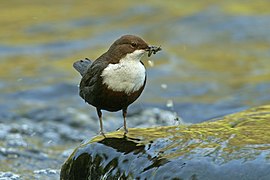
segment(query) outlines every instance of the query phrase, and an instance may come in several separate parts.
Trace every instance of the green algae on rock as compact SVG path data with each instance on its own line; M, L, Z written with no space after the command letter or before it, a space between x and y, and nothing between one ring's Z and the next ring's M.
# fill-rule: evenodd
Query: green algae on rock
M174 126L154 128L138 129L131 129L128 135L124 137L122 132L115 132L107 134L106 138L99 136L86 143L81 145L75 150L62 167L61 174L61 179L71 179L104 178L115 179L119 178L128 179L171 179L175 178L186 179L264 179L270 179L270 105L266 105L230 115L217 119L199 124L187 126Z

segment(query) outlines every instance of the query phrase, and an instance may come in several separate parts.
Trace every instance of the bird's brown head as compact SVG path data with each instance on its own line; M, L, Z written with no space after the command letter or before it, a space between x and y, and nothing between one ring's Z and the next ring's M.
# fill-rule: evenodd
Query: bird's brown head
M111 55L116 55L121 58L127 55L128 54L134 54L134 56L136 56L140 57L147 51L149 51L149 45L141 38L137 36L131 35L124 35L115 41L110 47L108 51Z

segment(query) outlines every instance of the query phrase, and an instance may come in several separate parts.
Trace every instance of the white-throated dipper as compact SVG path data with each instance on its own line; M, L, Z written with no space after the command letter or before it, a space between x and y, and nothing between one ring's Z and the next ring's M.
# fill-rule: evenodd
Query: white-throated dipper
M124 121L124 127L125 135L128 131L126 121L127 107L139 97L145 87L146 79L146 70L141 60L142 56L147 52L150 57L152 53L154 54L162 49L160 47L150 46L140 37L132 35L124 35L115 41L110 47L108 51L92 62L88 59L76 61L73 65L74 67L82 76L79 89L79 95L88 103L95 107L100 121L100 133L104 136L101 110L113 111L111 112L122 110Z

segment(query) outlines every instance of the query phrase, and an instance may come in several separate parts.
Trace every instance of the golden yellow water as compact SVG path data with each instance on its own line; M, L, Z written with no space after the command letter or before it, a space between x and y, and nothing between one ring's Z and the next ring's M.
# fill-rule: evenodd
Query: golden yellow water
M196 118L200 120L211 118L229 113L226 109L235 110L242 107L269 104L270 98L270 10L270 0L200 0L184 0L174 1L170 0L130 1L106 1L60 0L56 1L34 0L23 1L19 0L2 0L0 7L0 110L1 117L16 112L27 111L31 118L31 110L53 108L66 112L70 107L76 109L77 114L89 114L89 106L84 104L75 92L57 99L59 94L65 94L68 90L63 88L60 93L53 93L55 85L62 84L67 84L75 88L79 82L80 78L79 74L73 69L72 64L76 60L87 57L93 60L105 52L113 41L123 34L136 34L142 37L150 44L161 45L163 51L151 57L155 67L147 66L148 74L147 85L142 96L134 103L157 104L166 108L166 100L172 100L176 104L184 104L179 108L174 110L184 114L184 120L190 122ZM253 136L243 141L244 134L238 134L230 127L225 118L213 128L214 122L209 129L207 123L187 127L185 136L191 136L197 139L205 140L206 135L227 138L231 133L235 133L236 137L230 141L231 145L224 153L232 151L235 146L243 147L247 144L252 144L259 139L264 142L269 142L269 133L262 132L270 126L260 126L268 120L254 123L252 119L245 121L249 125L243 126L239 125L235 129L249 133ZM30 139L39 149L43 148L50 149L40 145L44 136L35 135L38 140ZM55 150L57 155L65 149L70 149L70 144L56 146ZM37 94L33 100L21 92L31 90ZM51 87L44 98L40 92L45 87ZM5 171L13 171L12 162L10 166L3 167ZM253 132L247 131L257 126L261 132ZM219 147L218 143L209 143L207 147ZM130 137L134 133L138 133L136 129L130 129ZM227 134L221 135L218 128L224 130ZM160 84L166 84L168 89L162 89ZM152 134L155 138L166 133ZM47 100L50 94L57 98ZM13 161L7 157L6 165ZM3 120L4 124L8 124L8 118ZM145 65L149 59L144 57ZM7 146L1 142L0 146ZM199 144L202 149L204 144ZM38 102L35 98L41 98ZM164 132L168 133L163 126ZM146 130L151 133L151 129ZM17 121L18 125L22 122Z
M157 103L164 102L169 95L177 102L216 102L220 97L225 98L238 91L247 85L254 85L268 83L270 79L269 46L270 42L267 38L267 26L261 27L266 35L262 37L252 37L246 36L241 40L232 40L233 34L229 31L220 29L221 34L215 35L216 39L211 39L212 33L217 31L211 31L211 26L214 30L218 25L209 22L207 18L217 16L217 23L227 18L248 17L270 17L269 1L245 1L241 0L217 1L210 0L198 1L193 0L189 1L119 1L67 1L61 0L56 2L31 0L26 2L16 0L12 1L2 1L0 9L1 13L0 20L0 64L1 68L0 75L1 80L5 82L0 92L11 92L30 89L41 86L65 82L77 84L80 76L72 69L72 64L75 60L86 57L95 59L108 48L112 41L122 34L135 33L141 36L151 44L161 45L163 49L162 53L152 57L155 63L155 68L147 67L153 72L157 72L155 76L149 76L149 88L145 93L144 102L150 102ZM180 93L172 94L159 89L162 83L169 84L168 88L175 88L180 83L209 83L215 84L217 88L210 88L209 92L202 95L190 96L184 96ZM192 26L194 16L198 18L210 12L207 17L195 21L210 30L201 36L205 36L211 40L200 43L183 43L182 39L187 38L187 32L191 31L190 39L196 32L200 33L200 25ZM162 68L175 73L164 76L158 72ZM156 89L159 96L151 96L152 89ZM235 27L232 31L239 31L240 36L242 29ZM187 24L181 20L191 17ZM62 50L63 44L71 46ZM42 79L31 83L31 79ZM172 64L171 57L176 59ZM239 24L247 22L239 20ZM250 27L257 31L256 27ZM81 41L82 47L78 47ZM10 52L6 47L11 48ZM75 40L79 43L74 44ZM181 60L185 61L184 65Z

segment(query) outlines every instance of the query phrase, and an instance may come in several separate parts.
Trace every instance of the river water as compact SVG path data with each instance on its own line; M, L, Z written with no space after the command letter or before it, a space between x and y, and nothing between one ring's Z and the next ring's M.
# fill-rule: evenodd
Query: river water
M135 114L143 109L159 108L168 111L175 112L187 123L196 123L242 110L246 108L269 103L270 95L270 14L268 1L248 1L244 3L240 1L170 1L151 1L138 3L137 1L115 1L111 2L105 1L92 2L88 1L62 1L53 2L29 1L25 2L17 1L6 1L1 3L0 32L0 79L0 122L4 130L1 146L7 148L13 136L6 138L5 133L14 133L10 128L22 127L27 124L26 132L33 136L31 126L38 121L40 127L48 128L38 132L44 135L47 131L46 138L37 138L36 143L43 140L47 143L57 136L62 144L59 153L71 147L73 141L81 140L96 133L98 126L95 118L95 110L83 102L78 95L79 74L72 68L72 63L79 59L87 57L93 60L107 50L111 43L122 35L127 34L139 35L150 44L161 46L163 50L150 58L144 57L148 75L147 84L142 96L130 108L130 113ZM85 122L89 127L84 129L86 133L69 135L73 127L83 127ZM121 114L107 113L107 119L114 118L120 118ZM63 128L61 124L66 124L70 130L56 135ZM93 127L87 120L93 117ZM149 60L153 62L154 66L147 65ZM68 141L61 139L64 133ZM56 162L58 169L62 159ZM59 123L57 127L48 124ZM12 171L11 167L4 171ZM108 122L108 128L113 124ZM32 142L30 137L26 142ZM52 126L57 130L51 131ZM18 134L22 134L23 128Z

